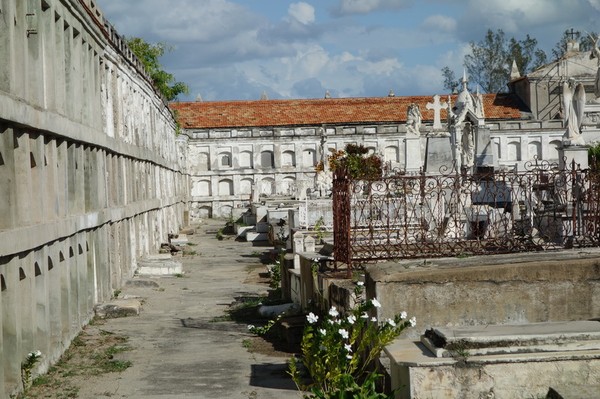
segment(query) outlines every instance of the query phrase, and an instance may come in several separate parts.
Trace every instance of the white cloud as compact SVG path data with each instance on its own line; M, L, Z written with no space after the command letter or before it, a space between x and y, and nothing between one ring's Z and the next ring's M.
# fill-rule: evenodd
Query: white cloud
M599 11L600 11L600 0L588 0L589 4L595 9Z
M342 15L355 14L365 14L376 11L381 11L389 9L397 9L404 8L408 5L412 4L412 0L340 0L340 2L336 9L337 13Z
M453 33L456 30L457 24L456 20L454 18L438 14L429 16L423 21L422 27L426 30L441 32Z
M376 9L379 5L380 1L378 0L341 0L339 11L343 14L362 14L370 12Z
M139 36L150 42L164 41L175 48L161 60L167 70L190 85L192 100L199 92L205 100L230 99L258 99L264 90L272 98L323 97L325 88L335 96L385 96L392 88L397 95L433 94L442 90L441 68L447 65L460 77L465 53L469 51L468 42L482 40L487 29L503 29L509 37L521 39L528 33L549 49L557 42L565 29L572 27L580 31L598 31L597 22L600 18L600 0L488 0L484 3L478 0L337 0L328 2L304 0L253 1L233 0L128 0L95 0L121 34ZM330 18L326 12L332 3L336 5L332 13L352 18ZM380 12L375 17L366 14Z
M511 34L530 30L536 26L552 24L554 22L564 20L577 15L581 12L581 5L571 0L486 0L484 8L479 0L469 0L466 16L472 22L495 29L502 29Z
M299 22L306 25L315 22L315 10L313 6L304 2L300 2L298 3L291 3L288 9L288 14L293 18Z

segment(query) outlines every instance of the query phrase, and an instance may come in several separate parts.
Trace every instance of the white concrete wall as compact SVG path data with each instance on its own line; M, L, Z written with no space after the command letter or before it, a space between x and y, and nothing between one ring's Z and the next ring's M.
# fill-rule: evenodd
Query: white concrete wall
M0 397L7 397L21 388L20 365L30 351L42 350L41 372L57 359L80 329L92 317L93 305L110 297L134 271L136 257L156 251L169 232L176 232L182 225L189 187L184 167L186 160L185 139L177 141L173 116L145 75L136 68L139 64L108 24L101 32L104 21L92 0L28 1L2 0L0 26L0 293Z

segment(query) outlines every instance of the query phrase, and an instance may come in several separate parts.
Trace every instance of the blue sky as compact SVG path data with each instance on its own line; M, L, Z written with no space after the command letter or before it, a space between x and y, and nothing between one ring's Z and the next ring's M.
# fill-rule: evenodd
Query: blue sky
M487 29L503 29L508 37L523 39L527 33L537 39L550 58L552 49L564 31L572 27L580 31L600 31L600 0L307 0L303 1L269 0L95 0L101 10L122 35L143 37L146 41L168 43L173 49L160 60L165 68L190 87L190 95L180 96L180 100L194 100L199 97L206 101L219 100L258 99L264 91L271 98L322 98L327 90L334 97L359 97L386 96L391 89L398 95L423 95L444 94L441 71L444 66L450 66L458 76L462 75L462 61L469 48L468 43L481 41Z

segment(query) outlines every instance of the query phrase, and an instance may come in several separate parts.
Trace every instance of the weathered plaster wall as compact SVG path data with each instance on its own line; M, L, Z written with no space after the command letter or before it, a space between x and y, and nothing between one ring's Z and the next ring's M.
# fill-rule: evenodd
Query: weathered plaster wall
M191 178L191 217L197 219L209 217L229 217L234 209L247 207L250 202L252 190L271 197L279 195L295 195L295 189L313 188L316 163L330 155L329 149L343 149L349 143L359 143L380 154L394 168L402 168L404 164L404 147L405 127L398 125L381 125L339 126L323 128L319 126L293 126L282 128L267 127L220 129L190 129L185 132L189 139L189 167Z
M184 222L188 187L185 171L186 138L176 139L173 116L114 29L103 21L101 13L91 0L1 0L0 5L0 233L0 397L5 397L21 388L21 363L30 351L39 350L44 354L38 370L43 370L60 355L80 329L92 316L93 305L108 298L134 271L137 258L158 248L169 232L176 232Z

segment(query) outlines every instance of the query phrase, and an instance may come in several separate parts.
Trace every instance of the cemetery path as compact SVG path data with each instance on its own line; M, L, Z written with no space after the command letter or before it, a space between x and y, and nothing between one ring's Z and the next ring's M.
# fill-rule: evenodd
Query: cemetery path
M247 325L228 320L226 310L237 298L266 294L269 286L255 278L259 270L266 271L256 254L269 248L253 247L251 243L236 242L232 239L216 240L216 232L225 222L210 220L197 228L196 234L188 236L196 255L182 257L184 277L166 277L155 279L160 287L126 287L120 295L137 295L145 299L140 316L106 320L86 328L85 332L128 337L129 350L115 354L115 358L131 362L131 366L123 371L88 377L79 384L77 398L170 398L297 399L301 397L294 384L286 374L288 355L275 352L249 353L248 348L256 338L248 332Z

